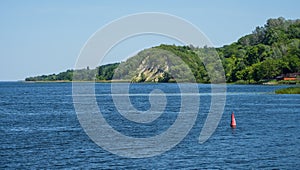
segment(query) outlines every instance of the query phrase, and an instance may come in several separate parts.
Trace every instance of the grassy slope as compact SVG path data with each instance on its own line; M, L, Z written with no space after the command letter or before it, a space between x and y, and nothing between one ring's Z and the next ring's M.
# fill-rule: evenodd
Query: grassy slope
M296 86L298 87L292 87L281 89L275 91L276 94L300 94L300 86Z

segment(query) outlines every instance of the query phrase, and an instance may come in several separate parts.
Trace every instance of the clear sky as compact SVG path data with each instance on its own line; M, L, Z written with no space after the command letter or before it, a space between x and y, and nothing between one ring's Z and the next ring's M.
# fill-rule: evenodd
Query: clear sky
M56 73L73 68L76 62L80 50L91 35L106 24L114 20L127 15L144 12L160 12L167 13L178 16L190 22L199 28L211 41L216 47L232 43L242 36L252 32L256 26L263 26L268 18L277 18L281 16L287 19L299 19L300 15L299 8L300 4L300 0L250 0L246 1L240 0L180 0L118 0L96 1L89 0L85 1L73 0L28 0L24 1L18 0L0 0L0 7L0 80L5 81L24 80L25 77L37 75ZM122 53L115 50L112 55L122 55L137 52L135 51L129 51ZM167 43L170 41L167 40L160 43ZM127 44L133 42L128 41Z

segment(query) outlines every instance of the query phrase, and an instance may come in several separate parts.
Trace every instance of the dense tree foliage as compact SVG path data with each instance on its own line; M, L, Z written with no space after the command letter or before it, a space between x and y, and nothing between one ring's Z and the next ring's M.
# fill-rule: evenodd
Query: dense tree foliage
M273 79L277 76L284 74L291 73L300 72L300 20L286 20L281 17L277 19L269 19L264 27L257 27L254 32L241 38L235 43L217 49L219 54L223 59L226 72L226 77L228 82L234 82L242 80L250 82L257 82L263 80Z
M57 74L45 75L33 77L29 77L24 80L27 81L72 81L73 73L75 71L71 70L67 70L66 72L62 72L56 75Z
M113 64L109 64L98 67L97 72L98 70L97 76L97 80L112 80L112 79L114 75L114 73L115 69L120 65L117 63Z
M177 73L183 78L186 69L183 65L187 65L193 74L197 82L201 82L206 83L211 81L212 77L216 79L222 75L208 75L213 70L220 69L221 65L215 65L216 62L214 56L218 55L222 62L225 71L226 81L231 82L258 83L264 80L274 79L278 76L290 73L300 73L300 20L287 20L281 17L276 19L269 19L263 27L257 27L251 34L241 37L237 42L218 48L214 48L204 47L202 48L191 46L160 45L149 50L144 50L135 56L120 64L119 63L104 65L92 70L88 69L84 69L76 71L76 75L82 80L110 80L113 78L126 78L128 79L139 75L138 82L142 82L147 80L147 76L146 72L136 72L131 70L138 70L141 64L146 62L149 64L144 66L153 69L157 64L154 62L172 64L168 67L161 66L164 69L158 69L155 71L161 73L162 77L159 77L159 82L167 82L173 80L172 74ZM70 70L57 74L48 75L26 78L26 81L37 81L72 80L73 70ZM163 60L171 60L163 57L166 55L159 50L164 50L170 52L179 57L185 64L166 62ZM171 67L172 72L169 71ZM148 58L144 61L147 56Z

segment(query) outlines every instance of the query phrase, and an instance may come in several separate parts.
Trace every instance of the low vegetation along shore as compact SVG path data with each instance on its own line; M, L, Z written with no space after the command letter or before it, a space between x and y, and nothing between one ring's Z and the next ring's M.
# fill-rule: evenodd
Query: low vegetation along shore
M281 89L275 91L276 94L300 94L300 86L296 86L298 87L292 87Z
M191 82L191 79L198 83L210 83L211 81L207 70L214 70L216 61L211 56L218 56L221 60L224 70L226 79L226 83L247 84L300 84L300 19L294 20L287 20L281 17L276 19L269 19L265 25L261 27L257 27L253 32L240 38L237 42L217 48L207 47L195 47L192 45L186 46L166 45L162 45L143 50L136 55L130 58L125 62L104 65L91 69L89 67L79 70L69 70L56 74L38 76L25 78L25 81L70 81L75 80L105 82L118 81L126 80L132 82L174 82L174 74L176 74L176 81L185 82ZM174 60L170 54L180 57ZM185 63L179 63L180 59ZM203 61L207 64L204 66Z

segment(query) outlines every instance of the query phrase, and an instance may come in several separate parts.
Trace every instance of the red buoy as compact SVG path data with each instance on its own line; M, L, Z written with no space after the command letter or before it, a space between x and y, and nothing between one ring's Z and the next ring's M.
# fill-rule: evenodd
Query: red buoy
M236 128L236 119L235 121L234 113L232 111L231 118L231 122L230 126L233 128Z

